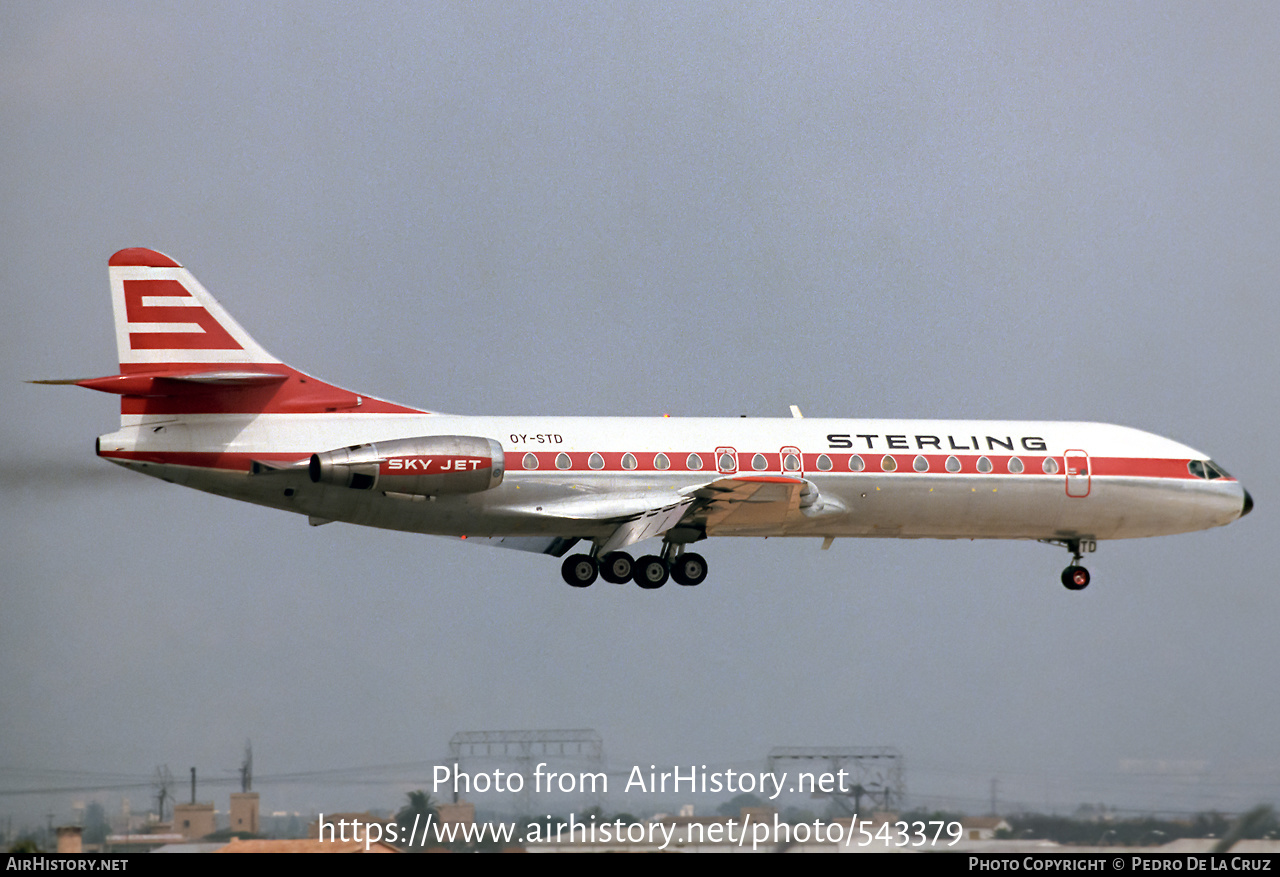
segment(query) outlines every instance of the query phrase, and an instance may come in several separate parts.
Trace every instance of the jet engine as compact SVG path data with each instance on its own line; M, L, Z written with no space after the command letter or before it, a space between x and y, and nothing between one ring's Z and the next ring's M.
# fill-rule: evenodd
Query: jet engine
M375 490L413 496L428 496L473 493L494 488L502 482L505 470L503 450L498 442L487 438L471 436L426 436L357 445L311 455L308 473L312 482L340 486L360 490Z

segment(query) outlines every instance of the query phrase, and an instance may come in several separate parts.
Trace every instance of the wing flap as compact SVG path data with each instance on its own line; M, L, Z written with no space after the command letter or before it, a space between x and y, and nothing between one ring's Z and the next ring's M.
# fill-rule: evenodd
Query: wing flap
M801 495L809 484L805 479L779 476L739 476L720 479L699 490L699 505L684 523L698 525L708 531L720 528L739 530L766 529L775 530L786 517L799 511Z
M683 519L688 509L696 500L692 497L688 497L684 501L662 508L653 509L631 519L620 523L610 536L602 544L600 550L601 554L620 549L645 539L665 533Z

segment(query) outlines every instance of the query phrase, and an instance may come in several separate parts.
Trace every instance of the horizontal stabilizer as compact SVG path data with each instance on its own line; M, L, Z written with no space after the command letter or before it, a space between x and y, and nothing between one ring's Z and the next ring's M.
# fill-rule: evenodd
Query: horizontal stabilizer
M159 397L214 392L223 388L252 388L281 383L288 379L289 374L281 371L259 372L238 370L206 371L190 373L152 372L121 374L66 382L90 389L120 395Z

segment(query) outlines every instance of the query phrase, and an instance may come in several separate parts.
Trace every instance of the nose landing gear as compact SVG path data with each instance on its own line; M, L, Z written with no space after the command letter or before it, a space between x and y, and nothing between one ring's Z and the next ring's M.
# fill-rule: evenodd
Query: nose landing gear
M1090 584L1091 578L1089 570L1080 564L1084 553L1093 553L1096 549L1096 540L1073 538L1061 540L1052 539L1040 540L1046 543L1061 545L1072 552L1072 563L1063 570L1061 576L1061 582L1067 589L1075 591L1083 590Z
M1061 580L1065 587L1070 590L1081 590L1088 586L1090 579L1090 573L1085 567L1073 564L1066 567L1061 574Z

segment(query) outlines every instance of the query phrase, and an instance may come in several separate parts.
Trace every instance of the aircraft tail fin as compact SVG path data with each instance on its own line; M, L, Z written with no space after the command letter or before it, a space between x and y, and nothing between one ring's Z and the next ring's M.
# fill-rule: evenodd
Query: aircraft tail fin
M119 358L122 372L157 367L164 371L174 364L264 365L280 363L253 339L187 269L166 255L143 247L120 250L109 259L109 272Z
M421 411L370 398L316 380L281 362L253 339L185 267L164 254L145 248L128 248L115 253L108 262L120 370L120 374L72 381L82 387L122 395L121 415L172 415L217 413L317 413L343 411L412 413Z

